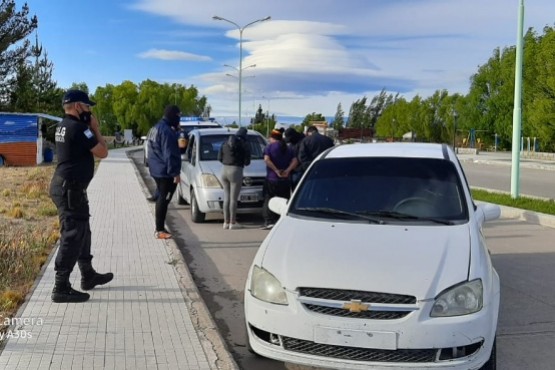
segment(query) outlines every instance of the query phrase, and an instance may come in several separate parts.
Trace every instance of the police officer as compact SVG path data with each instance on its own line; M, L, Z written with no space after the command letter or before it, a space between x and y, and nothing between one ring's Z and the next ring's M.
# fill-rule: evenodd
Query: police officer
M68 90L64 95L62 103L65 114L64 118L56 127L55 138L58 161L56 169L50 185L50 196L57 207L60 223L60 243L55 262L55 284L51 297L53 302L59 303L70 302L83 302L89 299L89 294L77 291L72 288L69 281L70 275L77 262L81 272L81 288L88 291L98 285L106 284L114 278L112 273L100 274L95 271L91 264L91 233L89 221L89 206L86 189L94 174L94 156L101 158L106 158L108 154L106 142L100 133L98 121L91 113L90 107L95 105L84 91L76 90Z

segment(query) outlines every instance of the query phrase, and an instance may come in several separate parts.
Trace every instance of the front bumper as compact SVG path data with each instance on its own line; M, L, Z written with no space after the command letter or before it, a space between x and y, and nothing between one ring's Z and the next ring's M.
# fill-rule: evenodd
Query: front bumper
M249 342L254 351L263 356L282 361L327 368L356 369L434 369L442 368L461 370L478 369L489 359L495 336L499 295L492 306L484 308L476 314L449 318L429 318L432 302L417 302L418 309L400 319L384 320L374 320L334 316L313 312L300 302L296 294L287 291L289 306L284 306L267 303L254 298L247 289L245 297L245 311Z

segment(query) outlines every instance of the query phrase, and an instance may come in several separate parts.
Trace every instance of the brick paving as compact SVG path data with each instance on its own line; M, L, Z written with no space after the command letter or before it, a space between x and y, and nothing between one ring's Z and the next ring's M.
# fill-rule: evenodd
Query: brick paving
M17 314L18 324L11 328L12 337L8 339L0 356L0 369L216 369L216 355L197 333L186 302L187 298L180 288L173 258L169 251L167 242L154 239L154 224L153 207L146 200L130 160L124 150L113 150L100 164L88 192L92 215L91 220L93 265L98 272L112 271L116 277L110 283L90 291L91 298L88 302L75 304L52 304L50 296L54 283L54 258L51 259L26 304ZM77 265L71 277L72 285L80 291L80 274Z

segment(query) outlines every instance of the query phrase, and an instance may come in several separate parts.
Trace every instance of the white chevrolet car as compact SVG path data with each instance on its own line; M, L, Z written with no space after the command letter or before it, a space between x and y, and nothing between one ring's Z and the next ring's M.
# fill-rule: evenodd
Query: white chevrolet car
M201 130L197 129L190 132L187 147L181 169L181 181L177 188L177 198L179 204L190 203L192 221L196 223L204 222L207 213L223 213L223 190L221 180L221 174L223 165L217 158L221 146L231 135L235 135L237 129L225 128L206 128ZM251 153L251 164L244 168L242 187L239 196L237 208L237 213L252 213L261 212L263 203L262 189L266 174L266 166L263 159L263 152L267 143L265 138L257 131L248 130L247 139Z
M249 350L257 354L282 361L326 368L349 369L496 369L496 332L500 301L500 284L498 275L493 267L482 231L483 223L500 217L500 206L489 204L475 204L461 166L450 147L442 144L382 143L337 146L321 154L307 171L289 202L282 198L272 198L269 208L282 216L258 250L248 275L245 292L245 311Z

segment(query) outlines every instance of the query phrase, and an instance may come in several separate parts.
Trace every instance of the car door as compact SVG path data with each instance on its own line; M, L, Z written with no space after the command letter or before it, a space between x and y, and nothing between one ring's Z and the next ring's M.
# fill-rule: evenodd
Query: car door
M184 199L188 202L190 202L190 189L194 184L194 180L195 166L197 166L198 157L197 148L197 140L195 135L190 135L188 144L182 164L181 173L181 193Z

